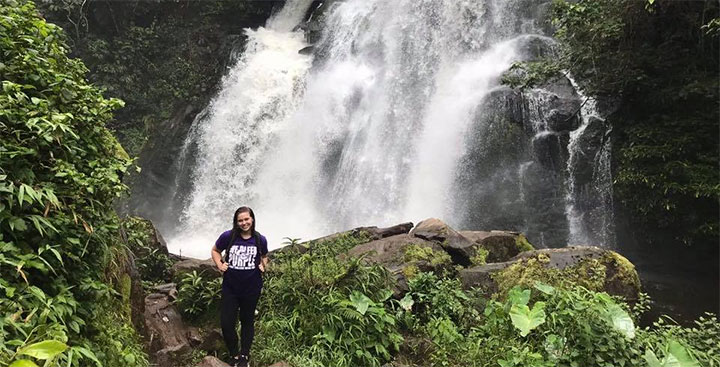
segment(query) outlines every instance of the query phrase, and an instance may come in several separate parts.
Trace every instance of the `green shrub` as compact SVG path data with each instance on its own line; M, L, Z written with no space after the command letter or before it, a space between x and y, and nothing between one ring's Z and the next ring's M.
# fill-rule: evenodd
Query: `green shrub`
M167 254L152 245L155 240L155 231L150 222L144 219L137 217L127 217L122 222L126 237L128 246L135 257L135 262L143 282L148 286L169 282L171 277L170 270L173 264L173 262Z
M301 366L378 366L390 360L391 354L397 350L401 339L393 313L393 301L389 298L392 293L389 289L391 282L389 275L382 266L368 265L358 258L341 259L337 256L358 244L368 241L364 236L343 235L332 240L311 243L308 252L302 255L289 252L274 256L265 279L265 285L258 309L260 313L252 355L259 364L271 364L282 359Z
M209 311L217 309L221 296L222 278L218 277L211 280L208 280L195 270L184 275L179 284L178 289L178 296L176 302L181 313L192 320L196 320L201 316L209 313Z
M120 294L113 289L120 277L111 270L120 268L116 255L123 252L118 233L118 219L111 204L126 189L121 180L131 163L113 136L104 126L112 117L111 112L122 105L122 101L103 98L101 92L85 80L86 69L81 62L68 58L63 33L37 16L33 3L25 0L6 0L0 4L0 144L0 305L0 365L8 365L19 359L48 366L78 366L101 365L146 366L147 362L126 314ZM33 345L67 345L57 354L27 354ZM123 348L108 346L119 342Z

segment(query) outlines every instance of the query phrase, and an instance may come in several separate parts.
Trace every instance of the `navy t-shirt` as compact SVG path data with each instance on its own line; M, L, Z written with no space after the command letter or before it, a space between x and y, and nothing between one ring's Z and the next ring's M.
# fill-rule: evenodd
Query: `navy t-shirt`
M214 246L221 252L225 250L230 251L227 256L223 255L223 260L227 259L228 269L223 276L223 282L222 286L223 292L230 292L238 296L253 295L259 295L263 285L261 273L258 266L262 257L268 253L267 242L266 238L258 233L259 243L257 247L255 243L255 236L245 240L239 235L237 235L232 246L229 246L232 231L228 230L220 235Z

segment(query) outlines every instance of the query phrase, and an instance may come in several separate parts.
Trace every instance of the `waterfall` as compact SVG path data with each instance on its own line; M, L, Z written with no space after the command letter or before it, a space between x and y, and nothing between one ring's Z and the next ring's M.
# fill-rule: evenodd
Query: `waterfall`
M168 236L170 251L205 258L218 234L229 227L232 214L239 205L249 205L256 211L258 229L269 238L271 248L278 247L283 237L310 239L335 231L366 225L390 225L409 220L416 222L433 215L463 229L510 229L528 231L540 241L561 245L551 234L568 232L564 216L534 220L549 211L541 206L562 207L566 201L564 179L567 169L565 161L547 166L533 152L536 140L547 141L546 134L556 136L551 145L567 152L567 133L548 132L541 117L530 117L533 99L500 86L500 78L514 61L531 59L550 42L542 36L541 7L531 0L438 1L434 0L338 0L325 12L322 34L312 57L297 53L308 45L297 27L312 2L289 0L281 11L258 30L245 30L249 40L243 54L222 82L221 90L192 128L184 151L193 153L191 173L181 179L192 183L178 227Z
M292 31L302 19L313 0L288 1L287 6L268 21L268 27L255 30L245 29L247 40L244 52L223 80L220 92L196 121L190 130L183 151L184 155L192 150L195 155L192 160L184 156L179 160L193 162L192 173L181 179L190 180L192 188L178 228L169 235L168 247L171 252L202 258L207 257L211 245L222 230L230 227L232 214L239 205L252 202L254 193L251 187L267 154L276 144L276 132L296 109L304 88L305 76L311 65L311 57L298 54L298 50L306 46L303 31Z
M567 161L566 205L569 230L568 244L576 244L593 245L611 248L615 247L614 232L613 201L611 170L611 140L604 119L599 115L595 99L583 95L574 80L570 79L583 100L581 111L582 123L579 128L571 132L568 147L569 157ZM581 169L589 173L581 174Z

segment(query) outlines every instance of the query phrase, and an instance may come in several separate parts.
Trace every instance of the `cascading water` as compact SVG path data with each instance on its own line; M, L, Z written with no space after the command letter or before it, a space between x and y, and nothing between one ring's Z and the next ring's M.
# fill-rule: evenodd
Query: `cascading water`
M291 1L261 29L247 31L248 47L223 82L222 89L193 128L187 140L195 147L192 174L182 179L193 183L179 226L170 236L170 251L205 258L216 236L230 225L230 217L236 207L245 204L255 208L259 229L269 237L271 247L277 247L282 236L308 238L363 225L386 225L433 216L467 229L517 229L544 239L554 232L566 233L564 184L565 160L554 170L538 158L534 135L547 142L545 130L530 112L536 100L501 87L499 79L514 61L535 57L533 50L544 47L550 40L540 35L537 2L528 0L445 1L429 0L345 0L326 10L323 33L312 57L297 53L306 46L301 31L293 31L310 5L308 0ZM568 132L554 134L550 146L566 152ZM560 207L559 215L536 220L539 211L550 212L541 205ZM549 243L557 246L566 239L556 240Z
M581 108L582 123L579 128L570 133L568 148L569 156L567 162L566 209L569 225L568 244L586 244L597 245L611 248L615 247L612 193L611 162L611 142L608 130L596 107L596 101L583 95L579 92L584 101ZM570 79L575 87L575 82Z
M311 4L312 0L294 1L268 21L268 27L255 30L246 30L247 42L244 52L234 67L224 79L221 90L190 130L185 146L191 146L196 149L182 149L186 153L191 151L195 154L194 159L180 158L194 163L189 177L180 178L192 181L192 187L178 230L169 236L169 251L195 257L207 257L209 247L220 230L230 226L230 218L238 204L251 202L254 194L251 188L263 162L263 158L274 145L275 132L296 108L296 104L302 94L305 77L311 63L310 57L298 54L298 50L306 46L303 31L293 31Z

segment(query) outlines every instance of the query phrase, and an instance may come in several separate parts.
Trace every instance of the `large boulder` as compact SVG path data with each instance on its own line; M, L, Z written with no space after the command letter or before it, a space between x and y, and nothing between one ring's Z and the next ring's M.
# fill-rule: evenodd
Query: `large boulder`
M468 239L439 219L435 218L430 218L420 222L410 231L410 235L425 240L434 242L438 244L449 253L455 263L466 266L471 264L471 258L476 255L476 248L474 242Z
M495 273L503 270L512 265L512 262L502 262L498 263L492 263L476 266L466 269L460 270L459 277L464 288L467 289L474 288L479 289L484 293L488 295L496 293L498 290L497 284L493 277Z
M571 284L580 285L594 291L604 291L612 295L620 296L631 302L637 300L640 290L640 280L633 264L623 256L613 251L594 247L573 246L564 248L524 251L506 263L488 264L483 266L462 270L460 275L464 288L479 287L492 293L497 292L504 293L516 285L533 286L537 281L558 286Z
M215 278L221 276L222 274L214 263L212 259L201 260L189 258L176 262L172 267L173 279L178 281L186 274L194 271L208 278Z
M270 256L275 254L293 252L293 253L302 254L310 250L313 244L328 241L332 241L343 236L348 236L361 237L371 241L393 236L400 234L407 234L413 227L413 223L407 222L388 227L380 228L376 226L362 227L358 227L351 230L336 233L305 242L289 245L285 247L271 251Z
M492 230L494 231L460 231L459 233L473 242L477 247L475 251L475 257L470 260L475 265L482 265L486 263L495 263L507 261L521 252L535 249L520 232ZM478 251L482 249L485 251Z
M364 260L370 263L379 264L385 267L397 279L395 294L399 295L407 291L407 279L411 277L420 271L430 271L452 267L452 260L438 243L406 234L399 234L393 236L358 245L348 251L344 256L364 256Z

